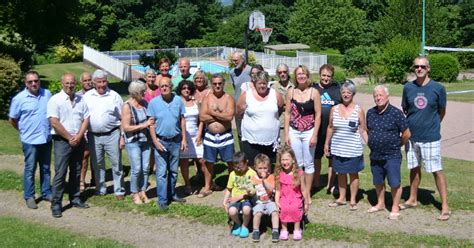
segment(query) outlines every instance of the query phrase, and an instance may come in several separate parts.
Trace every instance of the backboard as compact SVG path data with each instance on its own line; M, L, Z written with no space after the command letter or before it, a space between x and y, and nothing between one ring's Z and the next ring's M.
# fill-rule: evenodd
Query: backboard
M253 11L249 16L249 21L248 19L249 26L249 30L254 30L257 28L265 28L265 17L263 13L259 11Z

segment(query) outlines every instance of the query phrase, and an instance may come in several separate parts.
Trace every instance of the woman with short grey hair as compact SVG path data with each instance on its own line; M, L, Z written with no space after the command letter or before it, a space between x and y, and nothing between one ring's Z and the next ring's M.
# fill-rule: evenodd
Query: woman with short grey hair
M341 87L342 103L334 106L331 109L324 148L325 156L332 156L333 166L333 170L338 174L339 198L329 204L329 207L336 207L346 205L347 177L349 173L350 183L350 210L354 211L358 209L356 199L357 194L359 187L359 177L358 172L364 170L363 149L362 139L366 144L368 139L367 132L365 114L364 109L354 102L353 98L356 93L356 85L351 81L347 79Z
M204 72L199 70L200 71L196 71L193 77L193 81L196 89L193 95L195 101L199 107L201 103L205 96L209 94L211 90L208 86L208 79L205 73Z
M147 196L146 192L148 181L149 162L151 150L151 141L148 128L153 125L153 120L147 118L147 113L146 109L148 105L144 98L144 95L147 88L144 82L136 81L132 81L129 86L128 89L130 97L122 106L122 113L121 126L124 132L125 140L125 145L131 166L131 171L130 190L135 204L147 203L150 201Z

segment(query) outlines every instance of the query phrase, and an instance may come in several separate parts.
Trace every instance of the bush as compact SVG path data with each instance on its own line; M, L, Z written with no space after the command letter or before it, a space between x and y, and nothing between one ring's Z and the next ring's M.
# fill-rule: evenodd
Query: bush
M81 42L77 40L73 40L71 43L67 44L63 42L62 44L54 47L54 52L56 60L59 63L64 63L77 62L82 61L83 51L83 46Z
M31 41L23 37L19 34L7 28L0 28L0 52L14 59L14 60L20 67L23 72L29 70L33 62L32 55L34 50L34 46Z
M345 52L343 63L343 67L359 75L364 74L364 67L368 66L374 62L376 53L377 53L377 49L374 47L363 46L359 46L350 49Z
M4 119L7 118L10 104L12 96L20 89L21 71L20 67L18 63L16 63L14 59L10 57L2 56L0 59L0 118Z
M54 51L51 49L50 49L45 52L40 54L36 53L33 56L33 63L36 65L50 64L54 64L58 62L57 61Z
M456 54L461 67L461 68L466 69L470 69L474 68L474 52L460 52L458 53L454 53ZM474 48L474 44L473 44L468 47L469 48Z
M344 62L344 55L338 54L327 54L327 62L332 65L334 66L338 66L342 67Z
M50 81L45 84L45 87L49 89L52 94L55 94L61 91L63 86L62 85L61 81L56 80L54 81ZM82 88L82 87L80 83L81 82L77 82L75 88L75 90L76 92L81 90Z
M403 83L406 78L406 73L410 71L413 61L416 57L420 50L420 46L418 40L408 40L400 35L397 35L385 45L382 50L382 55L381 60L386 69L386 81L396 83Z
M144 66L150 66L151 69L158 70L159 68L159 60L162 58L167 58L169 59L171 64L169 65L172 66L178 59L178 57L176 53L169 51L155 51L155 53L151 56L145 53L140 54L139 57L139 63Z
M448 54L432 54L427 58L429 58L431 70L430 71L429 77L437 81L446 82L451 82L456 81L459 71L460 66L458 61L456 57L452 55Z
M336 70L332 78L332 79L336 81L341 82L345 80L347 76L345 72L341 70Z

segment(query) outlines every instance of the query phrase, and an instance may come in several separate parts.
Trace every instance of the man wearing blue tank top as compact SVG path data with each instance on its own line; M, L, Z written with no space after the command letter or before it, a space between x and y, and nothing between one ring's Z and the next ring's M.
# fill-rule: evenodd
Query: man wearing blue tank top
M404 86L402 98L402 107L407 117L410 129L412 134L407 147L407 153L408 167L410 170L410 197L401 207L401 209L413 208L417 206L417 191L421 181L421 171L420 166L422 162L426 171L432 173L439 191L442 203L441 208L441 214L437 220L445 221L450 218L450 213L447 201L447 182L442 168L440 144L441 139L440 126L446 111L446 92L444 86L429 78L430 67L428 59L420 56L415 59L413 67L416 75L416 80L409 82Z

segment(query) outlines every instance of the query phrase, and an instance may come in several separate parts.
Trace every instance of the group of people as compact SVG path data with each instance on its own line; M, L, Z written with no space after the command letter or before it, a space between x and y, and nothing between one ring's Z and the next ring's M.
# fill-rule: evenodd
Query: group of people
M211 194L216 187L213 183L213 169L218 157L228 165L229 177L223 204L234 224L231 234L242 237L249 237L248 224L253 210L253 240L258 241L261 214L271 215L273 241L288 239L287 223L294 223L293 239L298 240L302 237L300 222L311 204L311 188L320 186L321 161L324 156L329 160L327 193L339 192L339 196L328 207L346 206L347 178L349 174L350 201L349 210L358 210L356 197L359 186L358 172L364 169L363 144L367 143L370 149L370 163L377 195L377 204L369 209L369 214L384 210L385 177L392 190L393 203L389 218L398 220L400 209L415 208L417 203L417 190L421 180L420 165L433 174L442 200L441 220L449 220L450 214L447 202L446 181L442 168L440 150L440 124L445 114L446 94L443 86L429 78L429 63L426 57L417 57L414 61L416 80L405 84L402 100L403 112L390 104L388 87L376 86L373 94L375 106L365 113L364 109L353 101L357 86L349 80L341 84L333 81L334 67L326 63L319 70L320 81L313 84L308 67L300 65L294 69L294 80L290 80L290 71L287 65L281 64L276 67L277 81L271 81L261 65L248 66L241 52L233 52L232 57L234 67L229 75L236 93L232 96L224 91L225 79L220 73L212 75L209 88L206 74L200 71L191 75L189 58L181 58L179 62L180 78L173 78L169 73L170 62L166 58L159 61L160 74L151 69L146 71L143 79L132 81L128 88L130 97L124 102L119 94L108 87L107 73L101 70L80 75L82 90L75 93L76 79L72 73L62 75L62 91L52 96L48 90L40 87L39 74L34 71L26 72L25 89L12 99L9 116L11 124L19 131L25 157L24 196L28 208L37 209L34 185L34 173L38 163L40 167L41 197L50 202L53 217L62 217L62 196L67 184L71 205L80 208L90 207L80 199L80 193L85 187L85 175L89 153L94 176L97 196L107 194L105 175L105 154L110 161L113 178L113 191L119 201L125 197L124 177L121 159L121 149L126 149L131 164L130 189L135 205L149 202L146 192L150 167L156 167L157 201L160 208L167 209L171 202L186 202L175 191L179 167L185 183L185 193L205 197ZM406 145L410 174L410 198L403 204L399 204L401 196L401 146ZM191 158L204 178L204 186L196 193L191 186L188 166ZM55 172L52 190L50 184L51 145L54 144ZM235 118L241 152L235 153L232 122ZM69 179L66 185L66 175L69 168ZM275 162L275 173L270 171Z

